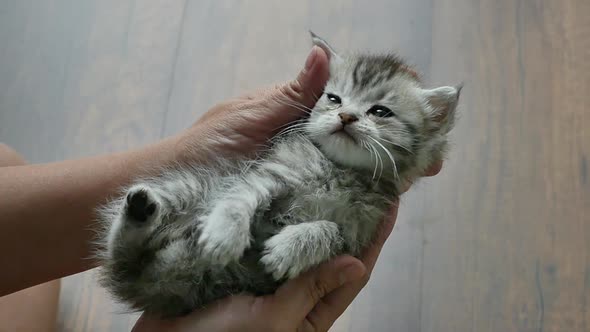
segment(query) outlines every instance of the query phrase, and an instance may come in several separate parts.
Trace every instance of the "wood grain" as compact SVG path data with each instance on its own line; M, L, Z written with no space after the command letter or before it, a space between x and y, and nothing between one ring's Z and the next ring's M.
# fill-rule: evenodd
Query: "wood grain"
M440 185L428 188L426 213L439 215L436 222L424 228L426 243L424 250L422 300L422 331L586 331L588 288L587 269L589 195L583 169L590 147L588 133L583 127L588 121L585 109L590 76L585 61L589 55L590 23L580 14L590 9L587 2L442 1L433 8L433 80L453 78L466 80L466 88L463 95L463 117L455 133L456 147L440 178ZM464 19L448 20L453 15Z
M39 3L35 1L0 1L0 40L3 45L0 58L0 139L14 147L32 162L42 162L128 149L157 140L160 136L171 85L171 80L184 10L184 2L159 0L139 1L77 1L58 0ZM120 314L121 308L114 305L102 289L97 286L93 271L63 279L61 297L59 327L65 331L98 331L129 330L137 315Z
M13 146L34 163L126 149L144 144L185 128L215 103L248 90L290 79L297 73L309 49L308 28L325 37L339 50L396 50L418 68L428 86L465 82L460 106L461 118L453 135L454 147L441 175L421 181L403 199L398 222L368 286L331 330L342 331L589 331L590 327L590 243L590 181L589 176L590 138L588 110L590 85L590 2L583 0L548 1L470 0L400 0L292 2L210 0L198 1L86 1L60 0L45 1L0 1L0 140ZM128 331L137 316L121 314L95 282L92 271L65 279L60 306L60 328L65 331Z

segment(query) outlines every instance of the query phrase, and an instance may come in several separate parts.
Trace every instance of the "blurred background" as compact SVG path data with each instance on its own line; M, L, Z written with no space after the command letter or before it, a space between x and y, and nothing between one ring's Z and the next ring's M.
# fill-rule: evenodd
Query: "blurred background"
M29 162L39 163L124 150L150 143L185 128L215 103L254 88L294 78L311 47L307 29L313 29L339 50L395 51L417 67L427 86L465 82L460 104L461 118L453 134L453 150L440 175L420 182L403 198L399 219L369 284L332 330L340 331L590 331L590 181L589 176L590 137L590 0L400 0L348 1L112 0L0 0L0 140L22 153ZM96 283L93 270L63 279L58 322L60 331L122 331L130 329L138 315L125 314Z

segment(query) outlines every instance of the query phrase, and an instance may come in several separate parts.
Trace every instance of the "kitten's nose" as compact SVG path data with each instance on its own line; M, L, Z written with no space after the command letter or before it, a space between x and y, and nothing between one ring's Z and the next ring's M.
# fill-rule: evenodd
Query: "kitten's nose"
M338 114L341 120L341 123L344 125L350 124L356 121L358 121L358 118L354 115L346 113L340 113Z

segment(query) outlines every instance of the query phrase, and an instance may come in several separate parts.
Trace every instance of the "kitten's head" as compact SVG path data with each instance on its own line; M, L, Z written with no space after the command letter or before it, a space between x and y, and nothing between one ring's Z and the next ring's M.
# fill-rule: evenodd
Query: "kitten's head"
M330 62L330 78L321 97L313 109L306 125L306 133L330 159L346 167L370 171L376 175L410 177L414 176L425 170L435 160L443 158L447 146L446 134L454 127L455 111L461 87L448 86L431 89L423 89L420 85L416 73L394 55L340 55L322 39L312 33L313 43L321 48L328 54Z

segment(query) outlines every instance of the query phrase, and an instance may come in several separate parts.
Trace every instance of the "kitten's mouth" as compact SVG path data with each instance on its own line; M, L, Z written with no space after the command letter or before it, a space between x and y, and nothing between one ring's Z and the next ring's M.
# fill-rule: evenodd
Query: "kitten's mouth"
M356 139L344 128L346 127L340 127L331 132L331 135L345 139L349 140L355 143L357 143Z

